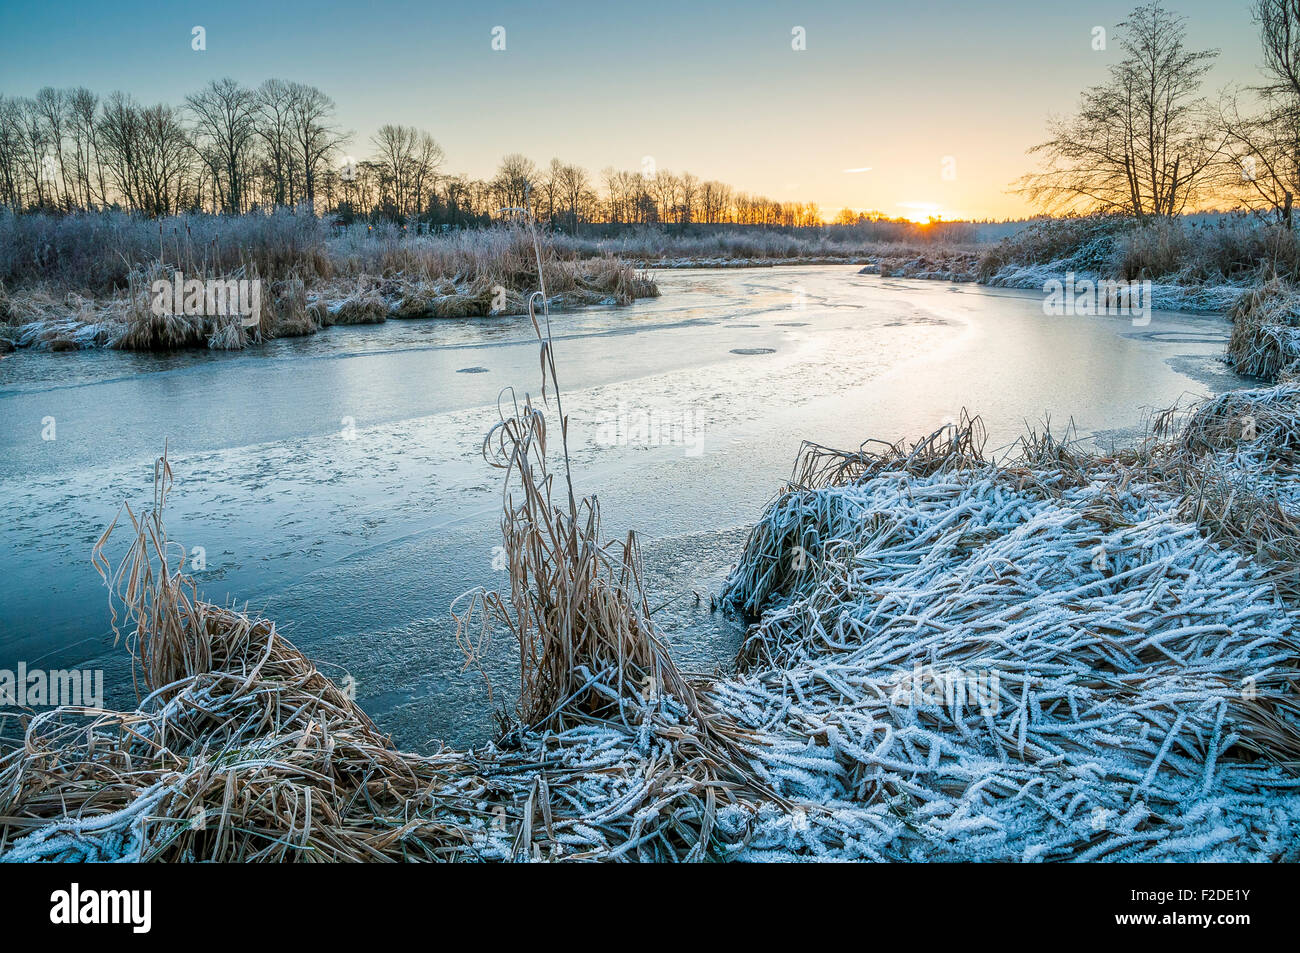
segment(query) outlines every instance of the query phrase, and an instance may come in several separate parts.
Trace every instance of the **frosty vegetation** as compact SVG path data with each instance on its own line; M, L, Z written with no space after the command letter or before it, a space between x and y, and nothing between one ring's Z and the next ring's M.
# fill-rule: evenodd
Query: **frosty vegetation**
M487 748L422 756L394 751L354 702L279 634L272 622L203 603L168 553L160 506L133 520L140 541L110 580L128 612L128 638L147 695L135 713L59 710L33 719L23 746L0 763L0 852L5 860L560 860L847 859L886 860L1295 860L1300 807L1295 520L1300 517L1294 451L1300 420L1293 388L1238 397L1260 413L1261 427L1235 434L1216 423L1226 408L1212 404L1161 422L1144 446L1112 458L1087 457L1045 435L1029 437L1004 461L985 459L979 421L965 420L918 443L843 453L808 448L789 486L757 523L723 597L756 620L731 677L684 680L653 633L630 547L592 548L598 529L538 468L543 411L524 406L505 436L509 479L533 483L504 519L513 587L494 604L523 649L519 719ZM1268 487L1239 483L1258 508L1235 509L1197 483L1207 453L1229 474L1245 459L1270 459L1279 480ZM983 694L899 692L918 673L984 673ZM462 630L474 652L486 647L472 610ZM1249 545L1287 527L1293 548Z
M275 338L308 335L333 325L380 323L390 319L523 314L526 292L539 283L532 243L510 224L482 231L414 235L395 225L332 230L314 216L282 210L273 214L232 217L192 215L152 221L118 213L57 217L0 215L0 348L169 350L187 347L236 349ZM542 261L555 308L599 303L622 304L659 293L653 279L624 261L548 243ZM248 329L221 315L158 315L152 306L154 281L170 280L176 271L198 280L261 280L263 305L260 325Z
M459 641L472 664L504 630L518 640L521 669L514 716L502 716L498 741L479 750L398 753L353 700L279 634L273 622L204 603L181 569L162 517L172 471L160 460L152 509L125 513L135 540L116 569L102 558L111 525L95 548L145 697L133 713L59 709L33 718L21 747L0 761L0 860L1018 860L1295 860L1300 807L1300 705L1296 701L1300 410L1294 385L1240 392L1155 420L1141 445L1110 457L1089 456L1047 434L1031 434L1004 460L985 457L981 423L967 418L912 445L868 444L851 453L806 446L789 484L757 522L722 597L753 621L732 675L712 680L683 677L655 631L634 536L601 545L598 502L576 496L549 322L532 311L542 292L528 302L542 347L543 399L505 402L483 453L505 476L502 529L511 578L508 592L471 591L456 608Z

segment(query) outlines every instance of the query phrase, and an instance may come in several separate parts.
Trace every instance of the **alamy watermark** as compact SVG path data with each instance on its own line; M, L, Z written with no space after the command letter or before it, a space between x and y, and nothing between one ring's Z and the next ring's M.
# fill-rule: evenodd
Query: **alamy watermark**
M1044 296L1043 313L1051 316L1072 315L1094 316L1099 315L1116 315L1133 317L1133 326L1140 327L1150 323L1152 307L1152 284L1149 280L1128 282L1105 279L1076 279L1075 272L1066 272L1065 281L1053 279L1044 282L1043 289Z
M74 881L67 890L57 890L50 894L51 909L49 915L50 923L56 925L130 925L134 934L145 934L151 931L152 890L129 889L84 889Z
M158 315L219 316L240 315L242 327L255 327L260 323L261 309L261 279L185 279L184 273L177 271L172 279L157 279L151 286L152 297L151 310Z
M25 708L70 706L75 707L104 708L103 693L104 674L102 670L75 669L61 670L29 669L25 662L19 662L16 670L0 669L0 707L18 707Z
M630 409L620 401L616 417L600 422L596 428L596 442L602 447L627 446L638 447L683 446L687 457L700 456L703 452L704 426L703 415L698 408L690 407L669 411Z
M919 708L953 708L978 707L982 715L995 715L1000 709L999 677L997 671L969 671L962 669L939 669L917 663L912 670L895 673L888 681L891 688L889 696L891 703L901 706Z

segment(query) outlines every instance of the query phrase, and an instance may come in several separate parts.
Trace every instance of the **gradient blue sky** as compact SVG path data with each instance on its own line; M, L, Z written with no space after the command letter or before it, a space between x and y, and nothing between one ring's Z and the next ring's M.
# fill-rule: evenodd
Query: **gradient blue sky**
M597 171L606 165L636 169L647 154L662 168L686 170L780 199L814 199L828 215L843 206L906 215L932 203L947 217L1020 215L1027 209L1008 184L1029 167L1024 151L1041 137L1047 115L1069 111L1083 87L1101 80L1117 52L1091 50L1092 26L1113 27L1136 2L874 0L818 3L756 2L713 5L667 0L633 3L248 2L0 3L0 93L29 96L44 85L122 89L144 102L176 102L214 77L230 76L251 85L273 76L316 84L336 100L339 124L355 134L348 151L364 157L372 131L387 121L415 125L431 131L447 152L447 170L487 177L505 152L522 151L542 164L555 155ZM1206 89L1257 80L1258 40L1247 0L1170 0L1168 6L1188 17L1190 45L1222 50ZM194 24L207 28L207 52L189 47ZM507 51L492 52L490 30L507 27ZM793 25L806 28L807 50L791 51ZM955 158L956 180L941 177L943 157ZM865 166L872 171L848 175L841 170Z

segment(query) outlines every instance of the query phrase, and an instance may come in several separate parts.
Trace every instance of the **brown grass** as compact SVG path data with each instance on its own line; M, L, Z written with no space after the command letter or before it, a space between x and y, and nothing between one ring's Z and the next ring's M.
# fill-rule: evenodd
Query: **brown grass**
M280 213L233 220L227 236L213 230L218 219L199 217L160 223L150 239L135 220L102 234L87 221L47 222L35 215L0 221L22 242L47 229L49 241L69 243L67 249L37 256L48 264L40 268L28 267L21 247L7 270L0 266L0 322L6 325L0 337L16 346L63 350L99 346L162 351L196 347L235 349L275 338L308 335L330 325L380 323L389 318L437 318L527 314L528 291L542 279L550 291L549 307L572 308L605 303L623 304L659 294L652 277L611 256L580 255L547 241L536 255L528 230L515 226L421 237L391 228L355 228L338 237L327 238L323 226L308 217ZM262 325L251 333L222 317L154 315L149 308L149 288L155 278L171 279L178 269L188 278L263 278ZM100 236L102 247L84 241L79 227ZM100 260L105 255L117 256L128 268Z
M156 467L154 505L144 516L123 508L132 533L128 553L114 569L104 551L119 521L114 519L95 547L95 562L109 587L117 630L120 610L141 703L134 713L58 710L33 719L21 749L0 761L0 851L12 858L260 861L311 860L586 859L703 859L723 848L728 838L713 828L719 803L745 796L715 714L705 714L692 685L677 670L650 623L634 536L619 544L600 544L597 503L574 495L544 292L529 303L543 355L542 407L525 398L485 439L485 455L506 473L503 532L512 577L509 596L479 591L463 597L457 637L471 654L486 649L489 628L504 623L519 639L522 659L517 724L505 749L418 756L395 751L358 706L263 619L203 602L181 569L185 554L168 536L162 517L173 475L165 454ZM587 725L640 740L620 758L590 751L591 735L564 729ZM546 413L553 402L558 421L565 493L553 502ZM593 787L619 785L632 776L640 787L618 812L592 799ZM658 752L646 767L638 751L646 744ZM636 810L646 802L658 806L650 817Z
M1228 347L1228 360L1238 372L1270 382L1293 376L1300 371L1300 296L1289 283L1275 278L1243 294L1227 313L1234 324Z

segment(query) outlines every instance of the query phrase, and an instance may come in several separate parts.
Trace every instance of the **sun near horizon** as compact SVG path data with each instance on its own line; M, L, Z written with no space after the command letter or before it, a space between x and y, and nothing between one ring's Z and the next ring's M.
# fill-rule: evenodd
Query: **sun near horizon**
M595 180L605 168L637 171L649 158L657 167L781 202L815 203L827 222L844 208L914 221L1023 218L1035 211L1012 185L1032 164L1025 151L1043 139L1048 117L1071 110L1081 89L1103 80L1119 50L1093 48L1096 27L1112 30L1130 9L1129 0L1078 6L1023 1L953 5L933 0L917 0L902 9L870 9L843 1L801 10L759 0L742 16L676 0L611 9L589 1L543 11L528 3L506 1L489 11L398 1L360 18L340 0L290 0L273 8L253 0L232 0L218 8L157 10L143 4L9 4L0 10L0 94L29 97L42 87L84 86L102 95L118 89L145 103L179 104L215 77L228 76L250 87L274 77L316 85L334 100L348 153L365 159L380 125L401 123L426 131L443 147L446 172L487 180L507 153L522 153L543 166L553 157L584 167ZM1256 82L1257 36L1248 16L1215 0L1181 0L1190 46L1220 50L1206 88ZM87 47L149 49L149 57L86 56ZM190 48L195 23L205 28L205 50ZM297 43L278 41L284 23L295 23Z

